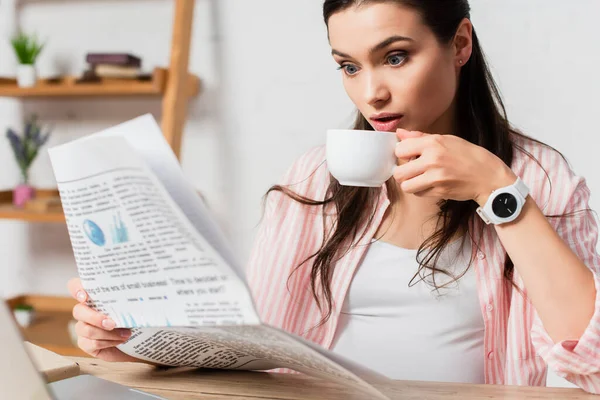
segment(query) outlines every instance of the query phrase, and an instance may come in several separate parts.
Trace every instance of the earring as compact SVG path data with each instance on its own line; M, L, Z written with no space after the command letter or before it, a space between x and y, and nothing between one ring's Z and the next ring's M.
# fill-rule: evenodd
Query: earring
M459 64L462 65L463 63L463 61L461 60L459 60Z

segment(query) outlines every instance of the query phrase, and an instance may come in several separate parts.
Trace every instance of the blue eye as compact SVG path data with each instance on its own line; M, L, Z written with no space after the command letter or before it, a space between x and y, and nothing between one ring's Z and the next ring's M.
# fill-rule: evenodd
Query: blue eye
M340 69L344 71L347 75L353 75L357 73L359 68L354 65L350 64L343 64L345 65L341 65L338 69Z
M390 55L387 59L387 61L390 65L394 66L398 66L402 64L406 59L406 55L402 54L393 54L395 55Z

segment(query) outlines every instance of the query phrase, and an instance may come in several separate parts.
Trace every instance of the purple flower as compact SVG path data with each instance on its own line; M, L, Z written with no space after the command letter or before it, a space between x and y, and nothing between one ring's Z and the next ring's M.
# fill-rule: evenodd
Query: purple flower
M24 166L26 162L25 149L23 145L23 141L21 139L10 127L7 131L7 136L11 146L14 154L17 161L20 166Z
M48 140L50 136L51 130L47 130L45 134L41 134L41 128L37 123L37 117L34 115L26 122L23 136L19 136L13 129L7 129L6 135L11 147L20 170L25 184L28 180L28 171L31 165L37 156L39 150Z
M41 148L48 140L50 136L51 131L49 129L44 135L40 135L41 131L42 130L38 130L36 135L33 140L37 147L37 148Z

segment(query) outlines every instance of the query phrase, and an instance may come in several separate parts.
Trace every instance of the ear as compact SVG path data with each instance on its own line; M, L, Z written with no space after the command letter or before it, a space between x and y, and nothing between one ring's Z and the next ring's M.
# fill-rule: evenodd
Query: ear
M461 67L467 64L472 54L473 38L472 39L473 28L472 24L470 20L465 17L461 22L457 30L454 40L454 51L456 62L457 67Z

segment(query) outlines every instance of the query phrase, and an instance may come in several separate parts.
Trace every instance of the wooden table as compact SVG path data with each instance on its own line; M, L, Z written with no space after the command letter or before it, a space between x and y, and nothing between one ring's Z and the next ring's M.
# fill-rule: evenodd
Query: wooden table
M173 400L211 400L274 399L295 400L304 399L351 400L366 399L362 395L339 385L301 375L291 374L277 374L254 372L177 369L162 370L145 364L133 363L109 363L94 359L72 357L80 366L82 374L89 374L132 387ZM413 400L466 400L495 399L512 400L543 399L580 400L599 400L600 396L595 396L578 389L527 387L438 383L405 381L394 381L393 383L379 388L392 399Z

